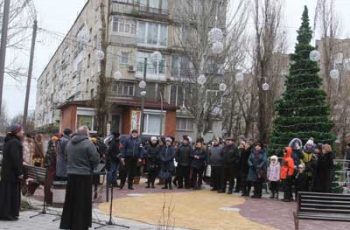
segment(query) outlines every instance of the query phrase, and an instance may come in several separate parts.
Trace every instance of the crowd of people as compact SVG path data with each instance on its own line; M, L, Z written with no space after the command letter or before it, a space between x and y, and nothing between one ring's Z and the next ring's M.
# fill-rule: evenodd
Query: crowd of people
M209 142L204 142L203 138L198 138L194 143L189 136L183 136L182 141L177 141L172 137L152 137L147 141L142 142L137 130L133 130L129 136L122 136L116 132L112 133L111 138L107 138L103 141L97 137L90 137L87 127L80 127L74 135L70 129L65 129L63 133L52 137L48 144L45 156L43 152L42 136L38 136L34 138L36 150L31 158L31 165L48 168L47 185L51 186L53 180L62 181L67 181L67 188L61 224L62 229L76 228L81 229L87 229L91 224L91 211L92 185L100 183L99 176L93 176L94 171L99 163L103 163L107 172L107 185L124 189L126 183L129 190L134 190L134 184L138 183L141 172L147 175L146 189L156 188L156 178L163 189L190 189L201 190L203 181L209 184L213 192L230 194L241 192L242 197L261 198L263 186L268 184L271 192L271 199L279 199L279 192L283 191L282 201L289 202L295 199L299 191L331 192L332 179L334 167L333 163L334 157L331 146L327 144L316 144L311 137L304 145L300 139L295 138L284 148L283 157L273 156L268 157L266 146L261 141L246 140L243 136L237 139L229 137L224 141L214 138ZM23 165L28 163L23 155L24 148L22 144L23 130L20 125L13 125L5 141L3 164L1 172L0 199L1 207L8 207L0 210L0 218L14 220L18 218L19 212L21 183L26 177ZM350 152L350 144L347 151Z

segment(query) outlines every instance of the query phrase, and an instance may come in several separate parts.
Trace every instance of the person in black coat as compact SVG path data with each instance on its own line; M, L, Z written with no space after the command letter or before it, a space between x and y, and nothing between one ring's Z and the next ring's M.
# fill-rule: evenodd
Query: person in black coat
M243 196L250 196L251 184L247 179L249 170L249 166L248 161L250 155L252 151L252 144L251 146L250 142L246 142L244 148L241 152L240 164L241 176L242 195Z
M123 166L125 166L127 174L128 180L128 189L130 190L134 190L133 186L134 180L134 178L137 172L137 168L138 164L142 162L142 160L144 152L143 146L141 140L138 136L138 131L136 130L132 130L131 136L127 138L123 139L122 143L121 158L121 162Z
M200 190L201 188L203 177L204 170L205 168L205 164L207 156L205 148L203 144L202 140L197 140L195 148L192 152L191 155L191 172L192 178L191 176L192 182L193 189Z
M118 187L117 180L117 173L120 161L119 159L120 149L120 139L119 141L120 134L118 133L113 133L113 138L110 143L108 147L107 154L107 161L106 166L108 171L107 178L108 184L113 186ZM123 188L125 184L126 178L125 176L125 178L121 178L120 188Z
M165 141L166 144L162 148L160 156L161 164L160 178L164 179L165 183L163 188L162 186L162 189L172 189L172 182L171 184L172 175L175 169L174 162L175 155L175 151L172 145L172 139L168 136Z
M237 147L234 143L235 139L231 137L227 139L226 145L223 149L224 167L224 174L222 184L222 188L221 192L225 192L226 188L227 180L229 184L228 194L232 194L234 185L234 179L237 177L238 173L239 164L240 160L239 151Z
M21 182L24 178L22 168L23 164L22 141L24 133L21 125L12 125L11 128L11 132L6 135L5 142L3 152L3 156L1 173L0 192L0 219L7 220L16 220L18 219L21 201Z
M147 184L146 188L155 188L155 185L154 187L156 177L159 171L160 153L160 149L158 145L158 141L156 137L151 137L150 142L150 143L147 147L146 151L145 152L145 157L147 161L147 165L148 177Z
M334 163L333 160L333 155L331 146L329 144L325 144L323 145L322 146L322 153L318 155L318 156L315 167L314 189L315 192L319 192L330 193L331 191L332 179Z
M178 149L177 148L176 156L176 160L178 164L177 170L178 178L178 189L182 189L185 183L185 188L188 189L190 188L190 179L189 181L190 173L190 168L192 148L189 143L189 138L186 136L184 136L182 143Z

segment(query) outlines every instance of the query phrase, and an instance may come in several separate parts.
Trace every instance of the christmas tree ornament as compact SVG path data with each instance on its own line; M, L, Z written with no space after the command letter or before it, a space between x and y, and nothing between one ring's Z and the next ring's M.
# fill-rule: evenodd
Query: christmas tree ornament
M219 90L223 92L226 91L227 87L228 86L224 83L221 83L219 86Z
M310 60L315 61L319 61L320 59L320 55L319 51L315 50L314 50L310 52Z
M264 83L262 86L262 88L264 91L268 91L270 87L268 83Z
M239 81L237 82L242 81L244 80L244 75L241 71L240 73L237 73L236 76L236 81Z
M224 48L224 46L222 42L215 42L214 44L213 42L212 51L214 54L219 54L223 52Z
M208 35L209 43L211 43L222 42L224 37L223 34L222 30L219 28L213 28L209 31Z
M97 50L95 53L98 60L103 60L105 57L105 53L101 50Z
M156 51L152 53L151 56L152 61L157 63L161 61L162 57L162 54L158 51Z
M147 88L145 87L147 86L145 81L143 80L139 82L139 88L143 89Z
M114 71L114 79L119 80L122 78L122 73L120 71L116 71L115 73Z
M206 79L205 75L200 75L197 79L198 84L203 85L205 84L207 79Z
M333 79L338 79L339 77L339 73L340 75L339 71L340 70L334 69L330 71L330 77Z

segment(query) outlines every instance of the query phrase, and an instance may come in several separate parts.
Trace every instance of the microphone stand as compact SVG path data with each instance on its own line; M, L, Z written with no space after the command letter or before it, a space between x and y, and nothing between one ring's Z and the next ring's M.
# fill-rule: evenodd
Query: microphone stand
M105 224L97 223L98 224L101 226L95 227L95 229L99 229L107 226L115 226L129 229L130 228L129 226L121 225L114 223L112 217L113 200L113 186L114 188L113 184L110 184L111 194L110 204L109 213L109 222L108 220ZM108 182L107 184L107 190L108 188Z

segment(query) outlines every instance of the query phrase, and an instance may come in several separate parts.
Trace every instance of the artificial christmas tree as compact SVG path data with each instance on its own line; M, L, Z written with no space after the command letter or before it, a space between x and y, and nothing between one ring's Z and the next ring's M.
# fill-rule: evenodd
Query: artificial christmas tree
M302 18L302 24L298 32L297 43L295 47L295 53L290 56L291 60L289 74L286 79L285 85L286 89L281 98L275 102L276 111L278 114L274 122L273 132L270 139L271 143L268 150L269 155L282 155L284 147L288 146L289 142L294 138L300 138L304 143L312 136L316 143L326 143L333 144L336 136L330 132L333 125L330 119L330 109L326 102L326 92L321 88L322 80L318 75L319 69L317 61L319 54L310 44L312 37L312 31L309 24L308 8L305 6Z

